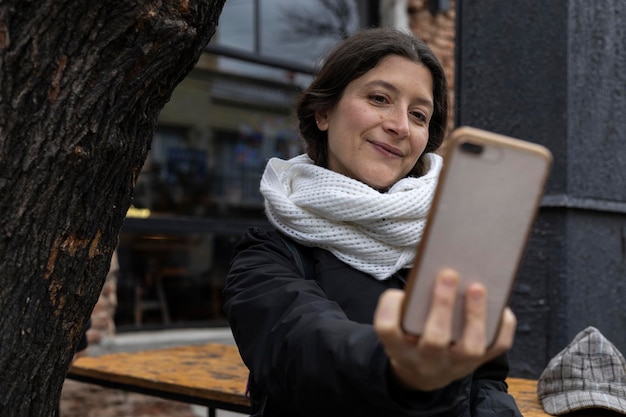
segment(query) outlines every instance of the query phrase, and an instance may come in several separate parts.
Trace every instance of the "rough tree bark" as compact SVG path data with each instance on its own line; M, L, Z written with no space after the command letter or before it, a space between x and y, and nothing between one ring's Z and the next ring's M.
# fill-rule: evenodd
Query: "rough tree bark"
M87 319L98 298L125 214L130 204L135 183L149 148L158 113L169 98L174 87L190 70L214 32L225 0L137 0L133 1L35 0L0 0L0 312L0 412L2 416L55 416L65 375Z

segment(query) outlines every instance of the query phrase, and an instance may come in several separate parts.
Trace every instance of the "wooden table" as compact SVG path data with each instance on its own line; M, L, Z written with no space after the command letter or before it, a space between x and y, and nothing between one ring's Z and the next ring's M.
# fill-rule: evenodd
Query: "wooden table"
M550 415L545 412L539 402L536 389L537 385L537 381L532 379L514 378L510 377L506 380L509 386L509 392L514 398L521 412L524 417L550 417Z
M67 378L111 388L120 389L208 407L210 417L215 416L215 409L221 409L250 414L250 401L245 395L248 371L243 363L235 346L223 344L206 344L204 345L186 346L130 353L118 353L92 357L84 356L75 360L68 373Z
M119 353L92 357L86 356L77 358L66 377L70 379L189 403L206 406L210 417L214 417L217 409L221 409L250 414L250 403L245 394L248 372L239 355L237 348L233 345L211 343L202 345L185 346L132 353ZM548 417L541 407L537 397L535 380L516 378L508 378L509 392L513 395L524 417Z

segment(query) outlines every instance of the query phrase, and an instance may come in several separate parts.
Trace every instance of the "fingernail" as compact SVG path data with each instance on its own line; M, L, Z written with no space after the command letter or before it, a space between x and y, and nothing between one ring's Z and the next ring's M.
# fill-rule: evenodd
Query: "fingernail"
M476 288L470 287L468 290L470 298L473 300L478 301L482 301L486 296L486 291L481 288Z
M451 287L457 285L458 278L457 275L450 271L447 271L447 270L442 272L441 276L440 281L443 285Z

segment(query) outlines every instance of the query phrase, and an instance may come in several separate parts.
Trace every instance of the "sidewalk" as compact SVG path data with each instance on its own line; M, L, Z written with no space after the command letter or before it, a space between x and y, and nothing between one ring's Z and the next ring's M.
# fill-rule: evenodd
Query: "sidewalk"
M61 398L60 409L60 417L188 417L207 416L206 411L202 414L196 414L190 405L122 391L103 388L95 385L82 383L75 381L67 380L64 385Z

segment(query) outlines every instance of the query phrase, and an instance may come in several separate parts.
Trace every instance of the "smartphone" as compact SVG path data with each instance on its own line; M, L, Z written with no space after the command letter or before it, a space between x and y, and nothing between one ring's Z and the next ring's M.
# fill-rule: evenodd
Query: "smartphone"
M429 311L434 282L438 272L444 268L454 268L461 277L453 319L452 343L461 337L464 325L464 297L468 283L481 282L487 288L487 345L491 345L496 338L503 310L508 303L510 295L538 209L552 162L552 156L548 149L540 145L470 127L459 127L450 134L444 156L444 163L421 241L418 246L414 264L409 272L402 309L401 324L406 333L420 336Z

